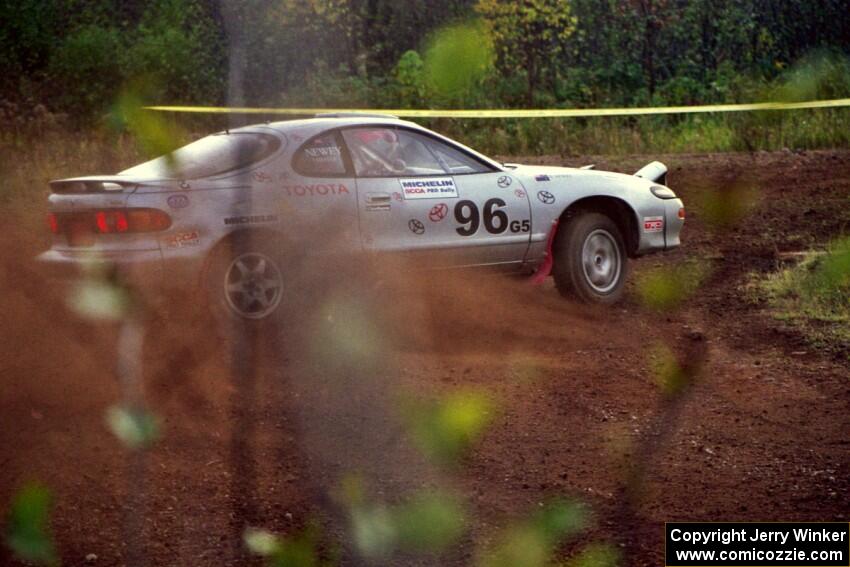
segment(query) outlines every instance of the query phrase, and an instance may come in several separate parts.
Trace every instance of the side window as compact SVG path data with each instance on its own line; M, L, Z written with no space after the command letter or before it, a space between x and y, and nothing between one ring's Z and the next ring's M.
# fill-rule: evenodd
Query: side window
M428 138L427 142L436 157L447 171L453 174L476 173L484 173L492 171L489 167L470 156L460 151L437 140Z
M376 126L372 127L347 129L343 131L346 144L350 151L356 174L365 177L385 177L415 175L445 175L446 171L439 161L420 136L404 130Z
M316 176L325 177L346 175L346 168L343 156L343 151L338 132L330 132L308 140L295 154L292 165L294 170L303 176Z

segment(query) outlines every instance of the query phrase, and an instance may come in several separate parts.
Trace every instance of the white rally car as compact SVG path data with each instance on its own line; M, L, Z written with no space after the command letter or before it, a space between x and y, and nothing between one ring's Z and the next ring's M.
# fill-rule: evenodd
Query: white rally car
M666 166L654 161L633 175L583 169L503 164L421 126L389 116L337 114L240 128L209 135L172 153L112 175L70 178L51 182L48 221L54 234L52 247L37 259L58 271L74 270L87 262L105 263L127 273L143 272L170 283L203 286L214 306L245 319L265 319L287 300L288 257L297 250L317 257L325 253L401 254L430 267L460 268L490 266L517 272L535 273L538 280L551 273L560 292L587 302L612 303L622 296L628 258L677 247L684 220L684 205L666 185Z

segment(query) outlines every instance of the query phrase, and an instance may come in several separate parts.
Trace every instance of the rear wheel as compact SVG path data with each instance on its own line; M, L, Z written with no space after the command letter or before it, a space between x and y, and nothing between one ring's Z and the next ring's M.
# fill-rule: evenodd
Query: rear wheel
M285 281L280 251L257 235L252 238L244 236L235 238L219 246L210 261L206 279L207 291L213 309L232 318L257 321L267 319L278 310L285 292Z
M611 304L619 300L623 295L627 269L627 260L623 237L618 227L608 216L593 212L580 212L568 220L563 228L559 230L553 247L554 260L553 275L557 288L562 295L574 297L588 303Z

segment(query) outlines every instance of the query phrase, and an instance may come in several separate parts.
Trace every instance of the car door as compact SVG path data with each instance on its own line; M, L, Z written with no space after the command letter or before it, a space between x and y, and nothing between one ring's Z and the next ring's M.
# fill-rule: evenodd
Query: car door
M313 136L303 143L292 155L291 167L277 173L279 180L271 185L277 188L282 231L291 241L308 243L311 254L360 252L357 200L353 172L344 149L340 133L334 129Z
M531 217L528 197L521 183L506 172L498 170L444 141L410 129L382 125L344 129L343 135L356 175L361 234L364 248L371 251L405 253L432 265L450 267L496 265L508 267L521 264L528 249Z

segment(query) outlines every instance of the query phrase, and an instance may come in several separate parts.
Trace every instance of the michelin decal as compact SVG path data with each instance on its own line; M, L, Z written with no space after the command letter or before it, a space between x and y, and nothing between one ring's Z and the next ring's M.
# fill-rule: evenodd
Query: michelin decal
M458 197L457 189L452 177L428 177L426 178L413 178L399 179L402 189L403 198L406 200L438 198L453 198Z

